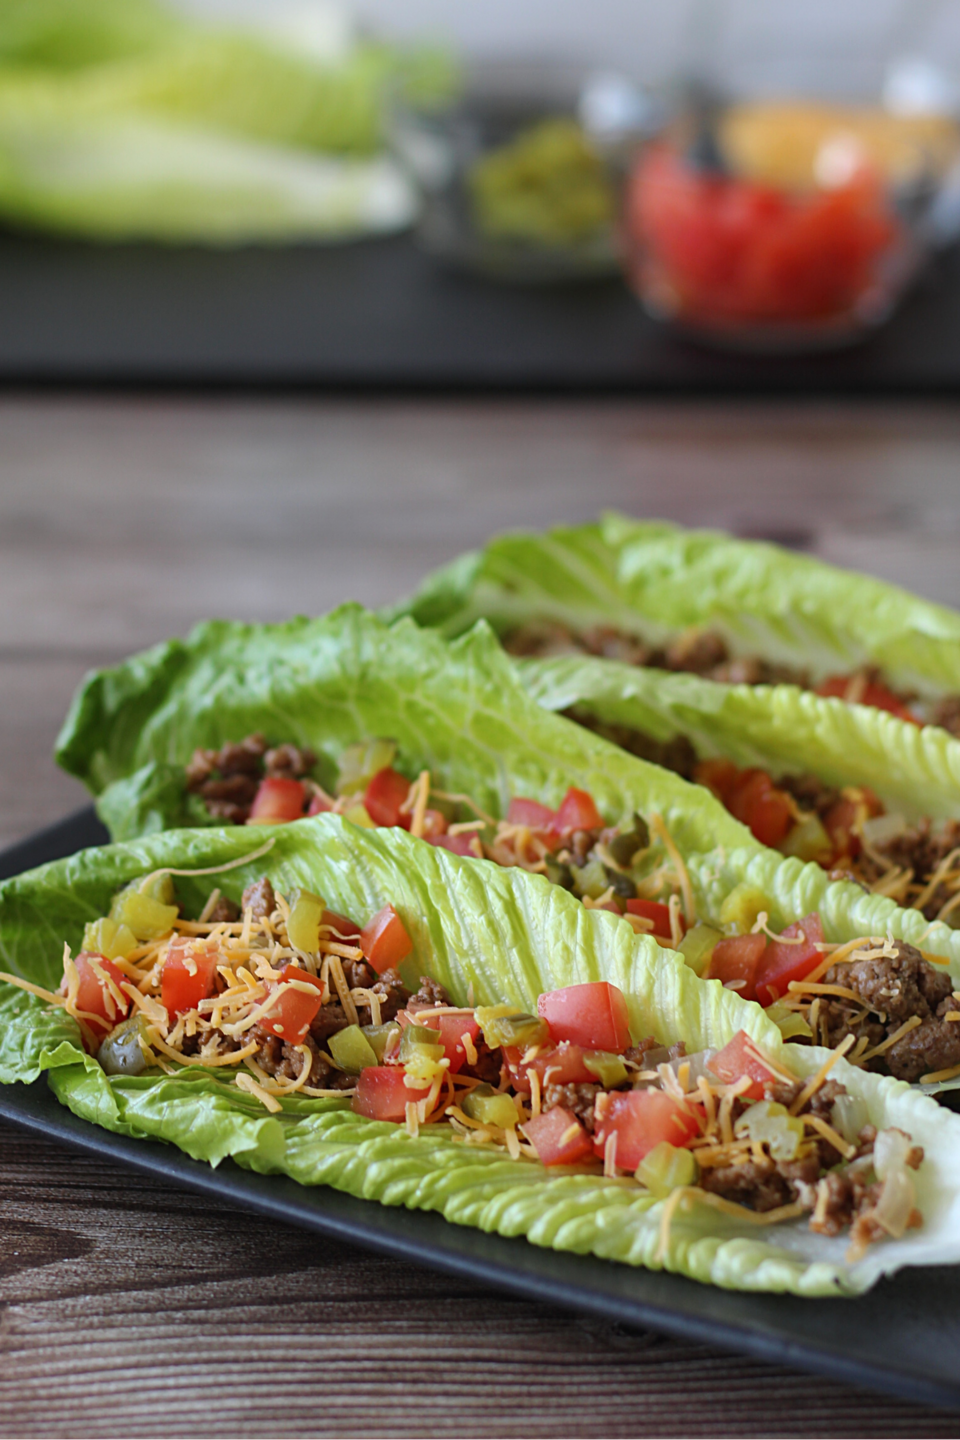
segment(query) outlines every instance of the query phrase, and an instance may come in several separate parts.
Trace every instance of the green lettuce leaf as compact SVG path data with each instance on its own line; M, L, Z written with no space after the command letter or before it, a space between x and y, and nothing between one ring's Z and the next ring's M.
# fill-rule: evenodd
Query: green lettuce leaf
M406 620L390 627L355 606L346 606L324 618L263 627L214 621L87 679L77 694L58 741L57 760L99 795L99 809L115 838L126 838L175 825L210 822L184 788L183 767L197 745L215 747L260 729L272 742L289 741L315 749L323 783L333 784L338 758L348 744L368 736L389 735L400 744L399 766L413 776L426 767L445 791L469 793L489 814L504 815L512 795L525 795L556 807L571 784L591 792L608 823L624 823L637 811L662 814L689 867L702 916L716 919L726 889L761 873L775 923L786 925L820 908L828 939L840 941L888 931L949 959L960 974L960 934L846 882L829 882L823 870L766 850L706 791L634 757L535 704L485 623L452 644Z
M0 1000L8 1027L1 1054L3 1080L29 1079L45 1068L57 1097L83 1118L135 1137L165 1141L214 1164L228 1156L259 1172L282 1172L304 1184L327 1184L358 1197L433 1211L449 1220L563 1250L671 1270L728 1287L816 1295L855 1293L904 1264L960 1260L960 1119L894 1081L842 1067L841 1079L866 1100L874 1124L901 1124L928 1153L918 1186L927 1225L898 1241L879 1245L853 1266L845 1263L843 1242L816 1235L796 1221L769 1232L702 1208L676 1218L661 1256L662 1205L624 1181L569 1171L546 1173L533 1162L463 1145L437 1127L413 1139L401 1128L356 1117L345 1101L297 1097L283 1101L280 1115L268 1115L220 1074L196 1071L109 1078L81 1051L75 1024L5 985ZM250 879L267 872L281 888L304 884L362 922L388 901L396 905L415 944L409 968L433 975L462 1003L471 984L477 1001L509 1000L530 1008L543 988L601 978L614 980L627 995L633 1029L665 1041L683 1037L690 1051L724 1044L741 1028L798 1075L810 1074L824 1055L785 1046L764 1013L715 982L700 982L686 966L611 914L589 910L541 877L462 859L394 830L360 830L332 814L272 830L270 854L213 878L183 877L176 882L188 912L196 912L212 882L235 899ZM134 843L87 851L0 884L0 959L6 968L47 987L56 981L64 939L77 947L84 920L103 912L117 886L159 867L198 868L237 860L264 837L245 828L171 832Z
M775 661L809 668L817 676L871 662L882 666L894 684L931 696L960 690L960 615L892 585L763 543L609 513L593 524L497 536L482 550L466 554L426 579L413 597L386 612L390 619L405 613L451 637L484 617L500 632L536 617L554 618L575 628L606 624L656 642L692 626L712 626L726 635L735 653L761 654Z

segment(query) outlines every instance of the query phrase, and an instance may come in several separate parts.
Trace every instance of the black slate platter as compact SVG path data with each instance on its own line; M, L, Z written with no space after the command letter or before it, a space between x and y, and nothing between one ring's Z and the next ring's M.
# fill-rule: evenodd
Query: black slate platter
M805 1369L850 1383L887 1391L908 1400L951 1408L960 1405L960 1266L907 1270L857 1300L801 1300L793 1297L727 1292L677 1277L540 1249L521 1239L509 1240L452 1225L431 1214L384 1207L320 1188L310 1190L281 1177L266 1177L246 1172L228 1161L215 1170L163 1145L120 1137L85 1123L60 1106L42 1080L31 1086L0 1086L0 1118L100 1156L106 1165L131 1165L154 1176L159 1183L187 1186L270 1217L542 1302L597 1314L611 1320ZM0 878L103 841L105 833L91 810L86 809L0 855Z
M564 286L518 287L448 271L421 252L408 235L339 246L213 249L151 245L101 245L0 232L0 383L206 385L513 392L708 394L937 394L960 390L960 247L940 256L889 324L862 344L832 354L786 357L722 354L685 342L647 318L620 278Z

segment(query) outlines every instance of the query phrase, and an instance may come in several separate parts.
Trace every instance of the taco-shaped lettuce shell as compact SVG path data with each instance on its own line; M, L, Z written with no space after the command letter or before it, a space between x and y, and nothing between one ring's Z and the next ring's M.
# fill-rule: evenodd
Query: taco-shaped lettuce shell
M808 669L815 679L866 664L881 665L891 683L930 698L960 691L960 615L890 584L769 544L608 513L597 522L536 533L509 533L494 538L481 550L465 554L427 578L412 597L389 612L391 618L404 613L452 637L486 617L499 634L535 618L552 618L578 630L607 625L658 644L691 627L710 627L723 633L735 655L760 655L772 661Z
M801 1220L764 1230L702 1207L674 1219L665 1253L659 1254L662 1205L627 1181L571 1170L548 1172L531 1160L512 1161L498 1151L466 1147L437 1127L412 1138L400 1127L355 1116L347 1099L289 1097L274 1116L215 1071L108 1078L81 1048L76 1022L20 989L4 984L0 988L0 1081L31 1081L45 1071L58 1099L87 1120L138 1138L166 1141L214 1165L226 1157L262 1173L284 1173L304 1184L327 1184L357 1197L436 1212L438 1217L552 1248L670 1270L731 1288L823 1296L857 1292L904 1265L960 1261L960 1119L900 1083L838 1065L833 1073L867 1102L873 1124L902 1126L927 1153L916 1182L924 1228L875 1246L852 1267L844 1259L846 1241L813 1234ZM477 1002L510 1001L529 1008L543 989L605 977L627 994L634 1033L685 1039L689 1051L725 1044L741 1027L799 1077L815 1072L825 1053L786 1046L762 1012L714 982L700 982L686 966L607 912L590 911L541 877L474 863L427 846L398 830L361 831L334 815L275 828L270 854L213 878L177 878L186 913L198 913L211 883L236 900L247 882L266 872L280 890L303 884L362 923L387 902L395 904L415 945L407 968L437 978L463 1004L470 984ZM105 911L116 888L159 867L206 868L248 856L265 833L238 828L174 832L81 853L0 884L0 961L4 968L48 988L60 978L64 940L78 949L84 923Z
M628 822L635 811L661 813L686 862L702 918L717 918L724 895L740 881L761 876L774 924L787 925L818 909L830 941L890 933L950 959L960 975L960 934L847 882L830 882L822 869L765 849L708 792L637 758L538 706L528 695L489 627L483 623L452 644L406 620L391 627L352 604L324 618L258 626L215 621L87 679L79 691L58 742L58 760L99 795L98 808L117 840L179 825L214 824L200 801L186 793L184 766L196 746L217 746L260 729L274 744L287 740L314 748L324 783L333 784L338 757L350 742L383 734L399 742L398 765L412 776L429 767L437 785L449 792L465 792L493 815L504 816L511 796L524 795L556 807L571 784L590 792L608 823Z

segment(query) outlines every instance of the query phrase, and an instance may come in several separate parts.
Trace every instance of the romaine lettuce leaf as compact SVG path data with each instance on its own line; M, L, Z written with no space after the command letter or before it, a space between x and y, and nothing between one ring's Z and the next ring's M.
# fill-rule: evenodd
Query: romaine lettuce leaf
M214 621L197 628L186 641L173 640L88 678L76 696L58 742L57 760L99 795L99 808L116 839L178 824L203 823L202 809L184 792L183 767L196 746L216 746L260 729L275 743L286 740L315 749L323 782L333 784L338 756L353 741L373 735L390 735L400 744L400 767L412 776L427 767L444 790L469 793L489 814L504 815L511 795L526 795L556 807L571 784L590 791L609 823L627 822L635 811L662 814L690 869L702 914L716 919L723 894L746 876L762 875L775 925L790 923L820 907L829 940L890 932L949 958L960 972L960 934L846 882L830 882L819 867L788 860L762 847L708 792L637 758L535 705L485 623L451 645L407 620L390 627L355 606L345 606L328 617L263 627Z
M855 1266L844 1261L844 1241L815 1235L800 1221L767 1231L702 1209L676 1217L660 1256L662 1206L623 1180L567 1171L547 1173L530 1160L511 1161L498 1152L467 1148L436 1127L412 1139L401 1128L356 1117L345 1100L291 1098L275 1117L211 1071L108 1078L80 1049L76 1027L68 1017L52 1015L37 1001L3 985L0 1002L8 1023L1 1053L3 1080L29 1079L45 1068L59 1100L87 1119L130 1135L166 1141L216 1165L225 1155L262 1172L282 1172L305 1184L327 1184L365 1199L435 1211L447 1219L554 1248L667 1269L729 1287L813 1295L853 1294L902 1264L960 1260L960 1119L902 1084L840 1066L840 1079L867 1101L873 1123L903 1125L928 1154L917 1184L926 1225L898 1241L877 1245ZM333 815L272 829L269 855L215 877L177 879L181 899L194 914L213 882L235 899L253 876L268 872L279 887L304 884L362 922L388 901L395 904L415 943L411 969L436 976L461 1003L471 983L478 1001L504 999L530 1007L542 989L598 978L614 980L627 994L634 1032L685 1040L690 1051L724 1043L742 1028L797 1075L811 1074L824 1055L781 1045L779 1034L760 1010L714 982L700 982L677 956L661 950L610 913L591 911L541 877L455 857L396 830L361 831ZM264 831L210 829L168 833L133 843L84 852L0 884L0 963L46 987L57 980L64 939L77 948L84 921L104 911L116 887L158 867L201 868L251 854Z
M536 617L551 617L577 628L606 624L657 642L689 627L710 625L726 635L736 653L759 654L787 664L809 667L816 677L871 662L882 666L893 683L929 696L960 690L960 615L892 585L760 542L608 513L596 523L494 537L483 550L467 553L427 578L412 597L385 612L389 619L405 613L449 636L460 634L483 616L500 632Z

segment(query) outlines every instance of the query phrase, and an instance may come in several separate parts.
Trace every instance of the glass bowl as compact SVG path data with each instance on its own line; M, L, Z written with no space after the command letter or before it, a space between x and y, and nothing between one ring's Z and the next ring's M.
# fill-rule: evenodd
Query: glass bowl
M895 114L877 105L845 105L812 100L760 99L722 105L699 98L636 158L628 183L624 223L626 261L629 279L651 316L674 323L697 338L730 348L791 352L845 345L860 339L889 316L925 258L931 237L930 221L960 155L960 133L951 117L935 114Z

